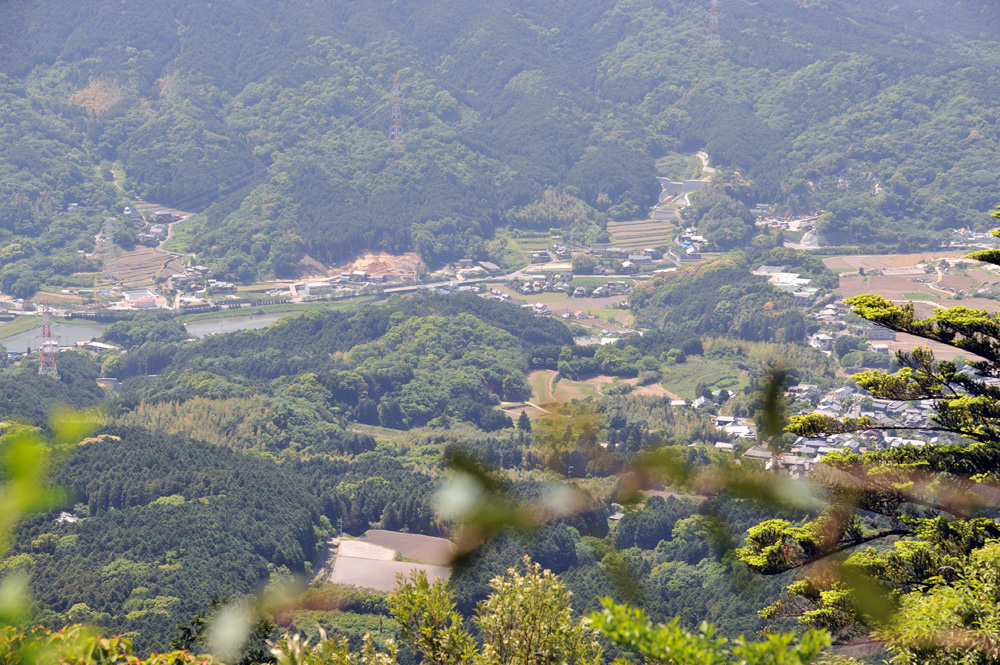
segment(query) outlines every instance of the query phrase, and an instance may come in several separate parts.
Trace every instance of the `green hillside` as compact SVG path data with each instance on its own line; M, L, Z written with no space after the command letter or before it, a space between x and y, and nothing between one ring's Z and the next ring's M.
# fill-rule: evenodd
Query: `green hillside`
M75 249L91 250L101 216L120 213L133 194L184 210L201 210L190 247L235 277L291 276L302 251L325 262L347 258L364 249L417 250L431 262L469 255L496 259L488 242L499 225L549 226L528 207L552 187L569 195L559 199L586 226L644 215L658 194L655 160L673 164L680 153L703 147L717 166L740 172L742 185L726 191L746 203L772 202L785 212L829 210L818 227L833 242L913 242L914 227L927 239L951 227L982 225L997 171L997 9L983 0L949 3L927 0L888 7L853 0L726 2L720 17L722 52L706 51L707 7L687 0L578 3L531 2L476 4L454 2L256 3L237 1L127 4L87 0L68 6L52 1L7 3L0 38L0 100L6 116L0 159L0 289L29 294L43 278L88 268ZM393 77L401 79L405 148L387 146ZM125 192L115 188L110 171L123 168ZM74 201L79 212L62 213Z

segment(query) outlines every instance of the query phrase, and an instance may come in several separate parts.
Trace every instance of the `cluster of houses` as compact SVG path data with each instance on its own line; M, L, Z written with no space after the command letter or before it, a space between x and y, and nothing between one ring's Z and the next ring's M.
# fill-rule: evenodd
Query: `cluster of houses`
M814 303L819 292L818 288L809 286L811 279L801 277L799 273L787 272L783 266L764 265L752 271L752 275L766 277L769 283L779 290L792 294L799 306L809 306Z
M526 282L520 286L519 292L525 295L554 292L566 292L570 287L573 277L572 273L558 273L554 274L547 274L529 275Z
M862 336L868 339L869 349L873 352L886 355L891 354L891 347L883 342L897 340L895 331L877 324L867 321L862 324L850 327L830 333L820 332L813 334L809 339L810 345L830 355L839 336L854 335ZM828 305L820 313L818 319L819 323L833 323L837 321L839 309L837 305Z
M621 260L621 267L627 270L634 266L646 266L651 265L662 258L662 253L653 248L644 248L641 253L637 253L633 250L628 250L616 247L604 247L593 250L594 255L602 259L615 260ZM593 273L598 274L596 267Z
M683 251L683 258L695 260L701 260L700 246L706 242L705 238L697 233L697 229L693 227L689 227L682 233L676 241Z
M964 248L974 246L980 246L995 247L1000 244L1000 240L989 232L976 232L971 229L962 228L953 230L954 239L947 244L948 247L957 248Z
M633 286L629 282L621 281L608 281L606 284L595 287L590 293L590 297L605 297L617 295L626 295L632 292ZM571 296L575 298L586 297L587 293L584 287L578 286L572 291Z
M571 252L564 244L557 244L551 249L547 249L539 250L533 253L530 258L530 262L533 264L547 263L553 261L569 261L571 258Z
M139 212L129 207L124 207L123 216L138 230L137 237L138 243L147 246L157 246L167 237L169 224L180 220L180 216L166 210L157 211L151 214L152 223L148 222Z

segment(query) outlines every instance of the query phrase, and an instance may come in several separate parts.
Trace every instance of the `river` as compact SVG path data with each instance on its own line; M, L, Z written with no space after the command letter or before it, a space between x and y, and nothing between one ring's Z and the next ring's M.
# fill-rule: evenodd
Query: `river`
M107 326L102 324L84 324L60 325L57 319L52 322L52 333L59 335L58 341L61 346L71 346L77 342L88 341L102 335ZM37 328L5 338L0 340L0 345L10 351L25 353L29 349L36 350L41 341L41 324ZM38 317L40 322L42 317Z
M297 313L273 313L199 320L186 323L186 328L192 337L202 338L210 334L226 333L244 330L265 328L284 317L296 314Z

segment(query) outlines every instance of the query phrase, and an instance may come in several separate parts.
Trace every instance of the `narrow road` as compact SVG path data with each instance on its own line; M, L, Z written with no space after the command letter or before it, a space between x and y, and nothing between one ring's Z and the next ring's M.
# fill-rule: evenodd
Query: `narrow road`
M950 298L954 298L955 294L952 292L935 286L943 279L944 275L939 266L935 265L935 270L937 277L933 283L928 283L927 286L933 290L937 291L946 295Z
M928 300L894 300L890 302L901 304L905 304L911 302L915 304L922 304L930 306L936 309L947 309L946 307L936 302Z
M706 152L702 151L697 151L696 156L702 161L702 170L704 174L713 174L717 171L714 168L709 166L709 158ZM710 179L703 176L702 180L703 179Z

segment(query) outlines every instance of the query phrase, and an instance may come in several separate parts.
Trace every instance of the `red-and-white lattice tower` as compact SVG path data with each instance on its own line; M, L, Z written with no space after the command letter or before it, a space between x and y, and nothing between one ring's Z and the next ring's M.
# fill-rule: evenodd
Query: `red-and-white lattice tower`
M718 0L711 0L711 4L709 10L709 24L707 32L706 47L709 51L716 52L721 51L721 38L719 28L719 4Z
M398 73L394 76L393 91L393 103L390 122L389 137L388 146L394 146L401 147L405 145L405 141L403 129L403 121L401 111L401 90Z
M58 350L58 341L59 335L52 332L51 321L51 310L47 301L43 301L42 306L42 327L41 340L38 346L39 354L39 374L50 376L55 379L59 379L56 363L56 354Z

